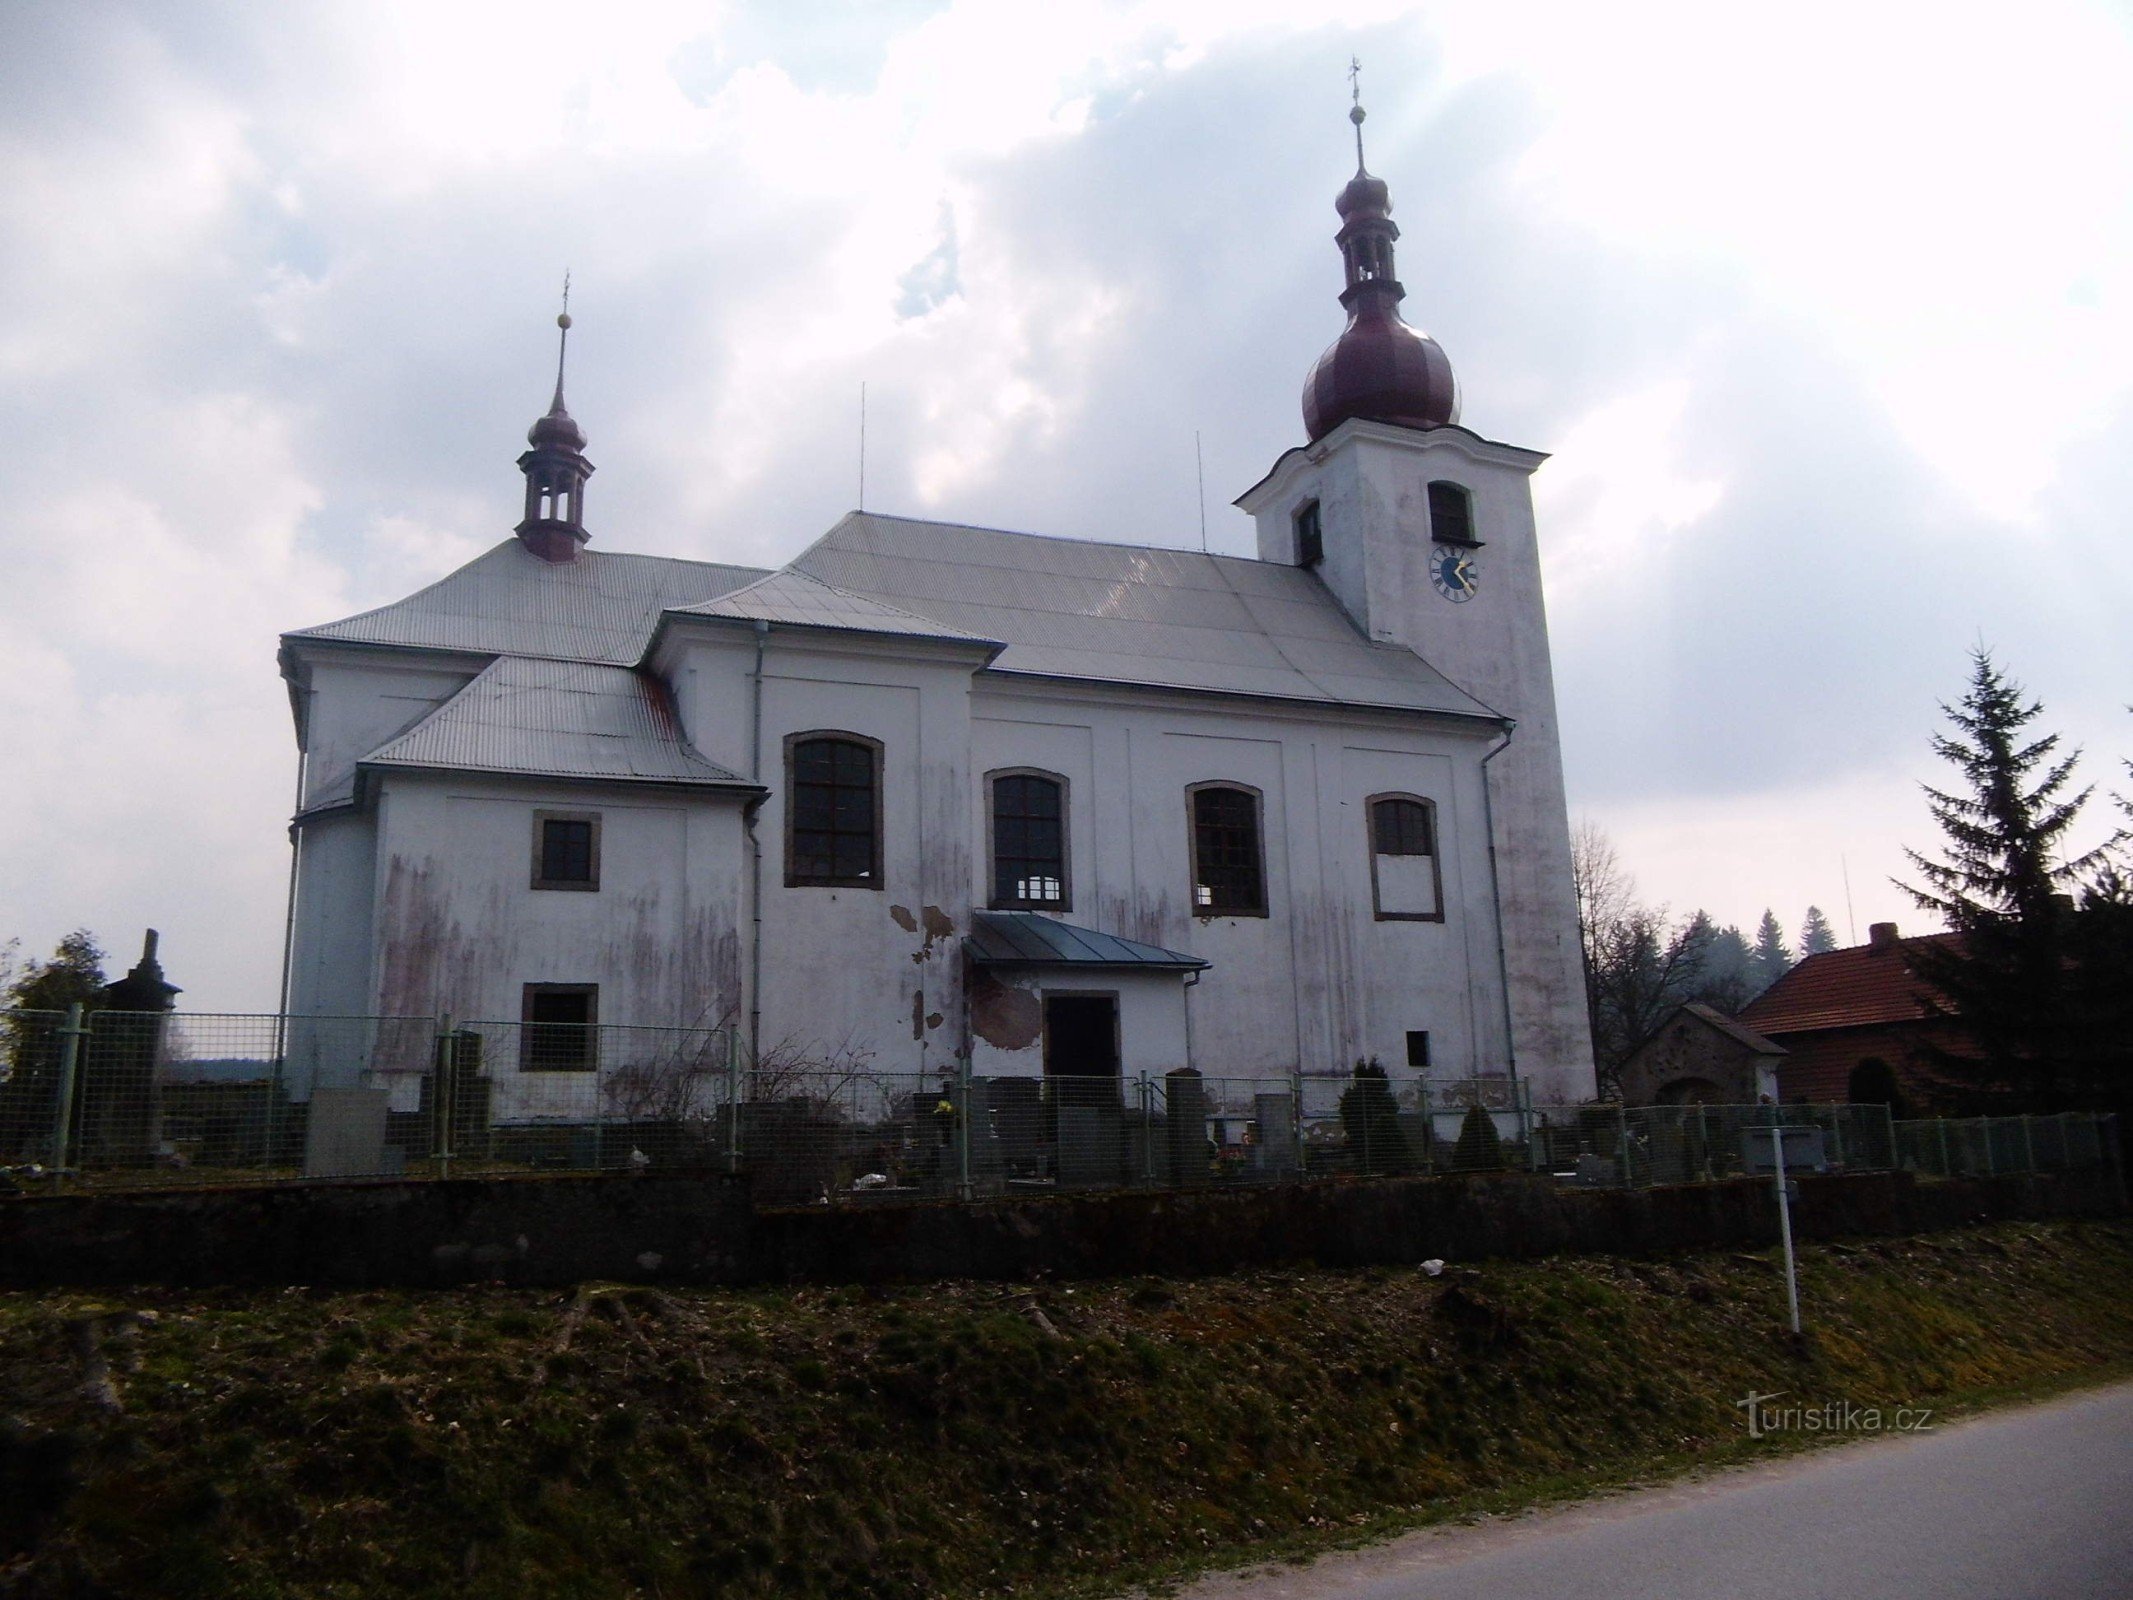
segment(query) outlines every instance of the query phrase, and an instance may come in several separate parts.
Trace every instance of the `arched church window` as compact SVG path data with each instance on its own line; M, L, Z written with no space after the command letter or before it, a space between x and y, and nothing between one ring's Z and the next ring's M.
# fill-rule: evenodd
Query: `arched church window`
M1380 794L1365 802L1370 834L1374 912L1379 920L1443 920L1435 805L1427 799L1412 794Z
M1031 770L989 774L991 807L992 906L997 909L1032 908L1063 910L1068 908L1066 779L1055 774Z
M856 734L797 734L787 740L787 886L881 888L881 819L879 799L880 743Z
M1196 916L1263 916L1267 914L1258 791L1243 785L1212 783L1193 786L1188 792L1192 827L1193 909Z
M1431 536L1434 542L1448 544L1475 544L1471 494L1460 484L1440 480L1431 482L1427 489Z

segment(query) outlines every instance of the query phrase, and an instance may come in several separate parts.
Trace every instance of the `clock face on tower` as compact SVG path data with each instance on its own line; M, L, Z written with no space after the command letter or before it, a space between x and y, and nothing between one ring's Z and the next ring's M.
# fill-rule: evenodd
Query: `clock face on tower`
M1462 603L1474 597L1478 582L1478 574L1471 550L1439 544L1433 547L1430 559L1432 581L1439 594L1456 603Z

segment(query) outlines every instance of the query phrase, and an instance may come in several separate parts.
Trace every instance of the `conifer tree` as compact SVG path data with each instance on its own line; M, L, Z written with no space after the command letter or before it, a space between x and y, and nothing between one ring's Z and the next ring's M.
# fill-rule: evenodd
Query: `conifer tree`
M1754 993L1761 993L1794 966L1794 957L1786 944L1783 931L1772 910L1766 908L1758 927L1753 954Z
M2025 732L2043 710L1980 649L1973 652L1971 682L1961 702L1941 707L1953 727L1934 736L1932 748L1962 776L1960 789L1924 789L1945 841L1940 857L1905 851L1922 882L1901 885L1922 909L1939 915L1958 939L1914 947L1912 968L1928 987L1920 994L1929 1012L1955 1022L1964 1038L1960 1048L1927 1047L1927 1062L1967 1111L2054 1111L2067 1107L2073 1089L2067 967L2071 898L2083 874L2100 865L2104 850L2062 861L2063 844L2090 792L2067 792L2079 751L2057 758L2058 737Z
M1809 905L1800 935L1801 957L1825 954L1839 948L1838 939L1819 906Z

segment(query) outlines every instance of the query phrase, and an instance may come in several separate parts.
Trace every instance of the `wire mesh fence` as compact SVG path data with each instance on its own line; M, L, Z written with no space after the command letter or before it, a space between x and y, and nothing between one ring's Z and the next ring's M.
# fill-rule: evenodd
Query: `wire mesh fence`
M2119 1155L2117 1120L2111 1116L2073 1112L2053 1115L1911 1120L1894 1123L1897 1162L1903 1169L1938 1177L1971 1177L2013 1173L2066 1172L2116 1164Z
M1888 1107L1877 1105L1686 1105L1642 1106L1595 1105L1547 1110L1538 1117L1530 1156L1535 1167L1593 1187L1637 1187L1710 1181L1749 1175L1744 1134L1750 1129L1782 1125L1821 1129L1827 1171L1885 1171L1894 1165L1894 1140Z
M283 1182L380 1176L464 1177L570 1171L714 1170L747 1173L760 1204L859 1204L908 1197L1268 1184L1336 1177L1525 1170L1605 1188L1690 1183L1743 1175L1745 1130L1778 1123L1819 1127L1827 1171L1908 1169L1938 1175L2066 1169L2113 1159L2117 1143L2108 1119L2080 1116L1893 1123L1881 1106L1532 1107L1519 1079L1448 1079L1362 1067L1350 1073L1229 1076L1194 1071L1089 1077L882 1071L853 1053L748 1061L730 1029L418 1018L21 1011L0 1013L0 1167L17 1188Z

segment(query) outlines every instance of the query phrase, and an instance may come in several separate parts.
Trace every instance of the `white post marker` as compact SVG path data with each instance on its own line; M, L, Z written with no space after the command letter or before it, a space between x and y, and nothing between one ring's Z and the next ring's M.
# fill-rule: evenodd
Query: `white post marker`
M1772 1142L1782 1246L1784 1256L1789 1320L1791 1332L1797 1336L1801 1330L1794 1251L1789 1217L1790 1195L1784 1160L1784 1127L1772 1129Z
M1790 1222L1790 1202L1797 1186L1787 1176L1786 1145L1789 1139L1793 1140L1796 1165L1818 1171L1827 1170L1822 1129L1813 1125L1775 1125L1742 1129L1743 1162L1750 1172L1770 1171L1774 1174L1785 1265L1789 1323L1795 1335L1801 1331L1794 1252Z

